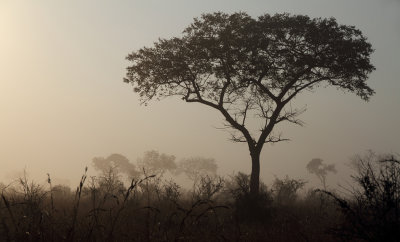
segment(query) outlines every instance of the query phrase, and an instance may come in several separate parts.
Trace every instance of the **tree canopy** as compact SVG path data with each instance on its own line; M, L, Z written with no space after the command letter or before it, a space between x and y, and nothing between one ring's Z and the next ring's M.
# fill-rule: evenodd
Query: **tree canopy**
M340 25L334 18L312 18L303 15L279 14L272 15L266 14L255 19L243 12L230 14L218 13L204 14L184 30L182 36L169 39L160 39L151 47L145 47L131 53L127 57L131 64L127 69L127 74L124 81L133 85L135 90L140 96L142 103L146 103L150 100L173 96L178 96L187 102L201 103L219 111L225 119L228 127L232 127L232 140L248 144L254 167L254 162L259 163L259 156L264 143L285 140L272 132L275 125L285 121L301 125L298 116L303 110L293 109L288 105L299 93L321 86L333 86L346 91L354 93L364 100L368 100L375 92L366 84L367 76L375 69L370 60L373 49L361 32L353 26ZM250 132L248 126L249 117L262 121L262 126L258 133ZM259 178L251 176L253 180Z

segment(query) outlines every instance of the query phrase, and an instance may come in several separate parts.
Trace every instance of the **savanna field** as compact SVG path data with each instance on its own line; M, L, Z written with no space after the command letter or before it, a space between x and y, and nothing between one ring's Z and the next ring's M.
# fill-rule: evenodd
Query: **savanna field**
M400 241L400 115L399 108L400 0L302 0L270 0L256 1L222 0L115 1L97 0L73 1L69 0L15 1L0 0L0 241L11 242L215 242L265 242L395 242Z
M130 174L135 174L128 183L126 170L119 169L118 164L126 164L124 156L114 154L106 158L95 158L92 166L100 172L98 176L86 177L87 168L83 171L81 179L75 188L57 184L53 187L50 174L46 185L40 185L23 176L10 185L1 185L2 190L0 211L1 219L0 240L5 241L397 241L399 237L400 213L400 165L398 157L388 155L380 156L371 152L354 160L355 174L353 178L354 183L344 192L339 192L329 189L304 189L305 181L292 179L288 177L275 179L274 184L261 184L260 192L256 197L250 193L249 175L241 173L226 177L217 176L213 160L200 158L187 160L176 165L170 156L151 151L146 153L141 163L136 168L131 164ZM330 169L321 162L309 162L309 171L324 179ZM184 189L172 179L166 177L170 174L182 173L191 180L192 188ZM193 162L204 164L195 166Z

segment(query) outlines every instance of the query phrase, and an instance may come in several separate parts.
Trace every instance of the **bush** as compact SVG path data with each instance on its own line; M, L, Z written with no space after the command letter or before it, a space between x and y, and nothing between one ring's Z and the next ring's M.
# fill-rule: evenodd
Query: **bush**
M342 225L332 231L345 240L352 240L356 239L366 241L398 241L400 237L400 163L398 158L393 155L378 156L370 151L365 157L355 157L354 164L358 173L353 178L358 186L351 189L351 198L347 199L332 193L324 191L335 199L340 208L345 220Z
M299 180L294 179L290 179L287 175L284 179L275 178L275 180L273 184L273 194L274 202L281 205L288 205L295 202L297 198L297 192L302 188L303 188L306 183L305 181L298 179Z
M233 198L234 203L233 206L235 209L235 214L239 221L244 221L259 222L266 221L270 216L270 209L272 202L272 197L270 192L265 184L261 182L259 194L255 196L250 193L250 175L249 175L240 172L236 175L232 176L230 181L227 182L226 190Z

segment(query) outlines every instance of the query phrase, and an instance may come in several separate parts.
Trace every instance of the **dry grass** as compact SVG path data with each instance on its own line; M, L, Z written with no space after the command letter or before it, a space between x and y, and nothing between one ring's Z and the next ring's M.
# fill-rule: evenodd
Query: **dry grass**
M311 191L304 197L295 196L304 182L290 179L276 180L271 189L262 183L260 196L255 199L249 195L249 184L247 175L240 173L235 176L224 178L207 176L200 178L191 191L185 191L172 180L163 180L160 176L144 175L131 181L130 185L124 185L116 174L110 173L106 176L86 178L86 169L74 193L67 186L53 186L49 175L48 186L42 187L24 178L19 179L19 183L2 189L0 208L0 241L336 241L335 237L329 231L345 219L331 197L324 194Z

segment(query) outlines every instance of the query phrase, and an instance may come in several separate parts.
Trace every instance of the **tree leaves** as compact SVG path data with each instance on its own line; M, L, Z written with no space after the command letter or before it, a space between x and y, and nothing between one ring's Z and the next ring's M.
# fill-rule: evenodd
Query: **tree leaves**
M353 26L340 25L334 18L311 18L304 15L278 14L272 15L266 14L255 19L243 12L228 14L217 12L209 14L204 14L185 29L180 37L158 40L153 47L145 47L131 53L126 58L132 63L127 69L127 74L124 81L134 86L134 91L138 93L143 103L156 99L172 96L179 96L187 102L197 102L218 110L224 117L228 126L240 134L232 133L233 141L248 142L250 149L259 154L264 143L276 140L271 135L275 125L283 120L300 125L301 121L296 117L302 113L295 109L284 109L285 105L291 102L299 93L316 88L324 83L328 86L334 86L357 95L366 101L375 93L366 83L369 74L375 69L370 60L373 49L361 32ZM256 131L250 131L247 125L250 119L258 120L261 128Z

